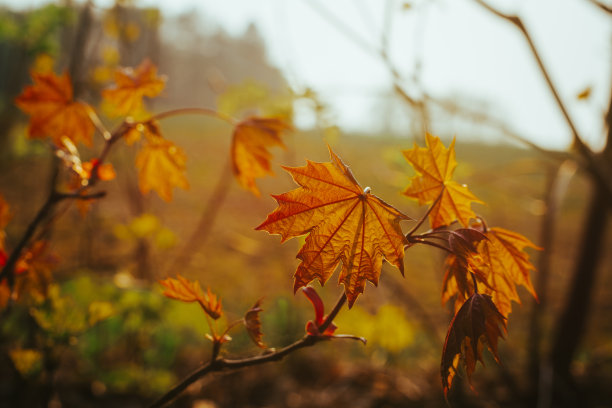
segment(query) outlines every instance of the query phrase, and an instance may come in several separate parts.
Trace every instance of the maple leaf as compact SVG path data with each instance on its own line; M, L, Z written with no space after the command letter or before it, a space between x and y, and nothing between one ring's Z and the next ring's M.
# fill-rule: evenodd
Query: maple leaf
M120 116L134 114L138 113L143 110L143 96L155 97L164 89L166 78L157 76L157 67L148 59L144 59L138 67L134 69L129 67L118 69L115 73L115 86L111 88L102 91L102 97L108 102L111 107L111 114L115 116Z
M535 267L529 259L529 255L525 252L525 248L541 249L521 234L501 228L494 227L488 229L486 233L488 240L479 244L479 253L482 257L484 265L480 267L486 271L488 285L492 289L486 288L482 291L490 294L494 302L502 314L507 317L512 309L511 301L521 303L516 289L517 285L524 286L537 301L537 295L530 278L530 271L535 271Z
M488 239L480 241L477 245L477 253L462 259L450 254L446 261L447 269L443 282L443 289L442 302L444 303L456 294L455 310L474 292L472 280L468 278L470 272L474 273L476 281L483 284L479 291L491 296L493 301L502 315L507 318L512 310L512 301L520 303L516 285L523 285L537 300L537 295L530 278L530 271L535 271L535 266L529 261L529 256L524 250L528 247L535 249L541 249L521 234L501 228L494 227L487 230L485 234Z
M241 186L249 190L257 196L261 195L255 183L255 178L260 178L273 173L270 168L270 160L272 156L268 150L269 147L278 146L284 147L281 137L282 132L290 130L291 126L287 125L284 121L276 118L266 118L250 117L238 123L234 129L231 150L231 155L234 174Z
M143 134L145 134L147 142L138 153L136 159L136 166L139 172L139 186L142 193L145 194L152 190L156 191L160 197L166 201L172 201L172 191L173 187L178 187L186 190L189 188L189 184L184 174L185 168L186 156L184 152L172 142L165 139L161 136L158 126L153 122L146 124L149 130Z
M475 218L475 214L471 209L471 202L483 203L472 194L465 185L461 185L451 179L452 175L457 164L455 157L454 138L447 150L439 138L427 133L426 138L427 148L420 148L415 144L413 149L403 151L405 158L414 168L417 174L411 179L411 183L402 194L419 201L420 205L433 203L441 196L429 214L430 224L433 229L450 224L457 219L463 226L468 226L469 218Z
M252 308L248 310L244 317L243 322L252 341L259 347L265 349L266 347L262 340L263 334L261 330L261 321L259 315L263 310L261 306L262 299L259 299Z
M222 315L222 306L220 298L214 294L208 289L205 295L198 281L190 281L178 274L177 279L169 278L158 282L167 289L162 293L167 297L188 303L193 302L198 302L206 314L216 320Z
M482 362L482 351L485 344L499 364L499 359L497 348L498 338L503 338L506 331L506 319L497 309L490 296L484 294L474 293L462 306L452 320L447 334L442 354L441 369L442 382L445 396L447 395L460 364L464 364L469 382L478 360Z
M369 192L370 188L362 189L349 169L330 148L332 162L322 163L308 161L305 167L283 167L301 187L287 193L273 196L279 205L257 229L281 235L281 243L292 237L309 234L296 257L302 261L295 272L294 291L306 285L316 278L323 285L330 277L341 260L342 268L338 281L344 285L350 308L363 289L367 280L378 285L383 258L403 272L404 246L407 242L398 222L411 219Z
M26 113L30 115L30 120L28 134L29 138L41 138L50 137L56 145L61 145L61 137L67 137L75 143L81 141L90 146L95 128L90 116L91 108L88 104L73 100L73 90L68 72L59 77L53 73L31 73L32 77L34 84L25 88L15 101L16 105Z

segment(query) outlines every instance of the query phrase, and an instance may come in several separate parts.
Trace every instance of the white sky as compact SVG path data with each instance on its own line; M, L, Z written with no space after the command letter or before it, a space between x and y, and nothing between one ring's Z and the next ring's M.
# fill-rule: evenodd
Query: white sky
M412 92L410 79L415 72L415 58L419 55L422 61L421 78L423 88L434 97L464 96L484 103L495 116L504 120L512 129L545 147L566 149L570 141L570 132L545 83L520 32L507 23L485 11L472 0L411 0L413 7L403 12L401 0L175 0L165 1L139 0L136 5L155 5L172 14L196 9L210 21L214 21L231 34L242 34L250 22L255 22L265 41L271 62L280 68L294 85L312 87L332 107L341 130L379 130L381 104L380 95L391 90L391 79L388 69L379 58L348 39L339 28L321 16L320 9L327 11L374 48L379 48L384 25L390 25L389 54L404 78L407 89ZM601 147L604 137L603 118L610 98L612 57L612 19L585 0L488 0L502 10L520 15L529 30L556 85L583 137L595 147ZM41 0L0 0L0 4L24 8L46 2ZM593 87L589 100L578 101L576 95L588 86ZM96 4L103 8L113 4L111 0L96 0ZM385 20L385 7L393 9L390 20ZM458 138L470 136L457 133Z

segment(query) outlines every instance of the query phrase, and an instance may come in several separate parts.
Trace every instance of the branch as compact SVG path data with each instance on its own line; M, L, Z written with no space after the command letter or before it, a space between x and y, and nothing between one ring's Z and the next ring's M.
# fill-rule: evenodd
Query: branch
M527 42L534 58L554 98L572 133L573 141L573 146L578 152L585 162L582 166L590 172L594 179L604 187L610 197L612 197L612 181L610 165L600 157L596 156L584 142L577 129L555 86L552 81L550 76L530 35L522 21L518 16L506 14L501 12L490 5L483 0L474 0L474 1L493 14L511 23L520 30Z
M299 340L277 351L267 350L273 352L268 352L257 356L241 359L230 359L218 358L218 344L215 350L215 344L213 344L212 360L203 365L187 377L152 404L149 408L159 408L164 406L173 400L190 385L211 372L217 372L227 370L235 370L246 367L263 364L268 362L281 360L283 357L299 349L312 346L322 341L327 341L333 338L341 339L358 340L366 345L366 340L360 337L351 335L341 335L329 336L321 335L315 336L307 334ZM319 329L322 334L329 325L330 325L341 309L347 299L346 295L344 291L337 301L336 304Z
M596 0L588 0L589 2L598 7L605 12L612 14L612 7L606 5Z
M410 241L411 236L413 235L424 222L427 218L433 209L440 201L445 190L445 187L443 187L437 197L434 201L430 206L426 212L420 219L414 227L406 234L406 238Z
M152 116L148 119L141 123L164 119L171 117L188 114L194 114L211 117L217 118L222 120L232 125L235 125L237 121L233 118L220 112L213 109L205 108L181 108L163 112Z

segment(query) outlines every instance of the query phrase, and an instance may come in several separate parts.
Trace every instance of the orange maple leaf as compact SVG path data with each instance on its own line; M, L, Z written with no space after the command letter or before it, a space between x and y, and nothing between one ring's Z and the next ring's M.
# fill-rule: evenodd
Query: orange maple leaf
M81 141L90 146L95 128L90 116L91 108L88 104L73 100L73 90L68 72L59 77L53 73L36 73L32 72L34 84L25 88L15 101L16 105L26 113L30 115L29 129L28 134L30 138L41 138L50 137L56 145L60 145L62 137L67 137L75 143Z
M291 127L280 119L274 118L264 118L252 117L239 122L234 129L231 150L231 155L234 174L241 185L259 197L260 193L255 183L255 178L260 178L273 173L270 168L270 160L272 156L268 150L269 147L278 146L285 147L280 137L283 132L291 129Z
M166 80L163 76L157 76L157 67L148 59L144 59L138 67L134 69L129 67L118 69L115 73L115 84L113 88L105 89L102 93L102 97L110 104L112 111L112 115L119 116L134 114L141 112L143 109L143 96L155 97L164 89Z
M338 280L344 285L350 308L365 287L366 279L377 285L381 270L383 258L403 272L404 246L407 242L398 222L411 219L369 192L370 188L362 189L349 169L330 148L332 162L324 163L309 162L303 167L283 167L301 187L284 194L273 196L279 205L257 229L281 235L281 243L292 237L308 234L304 245L296 256L302 261L295 272L294 292L316 278L323 285L330 277L341 260L343 266Z
M262 299L259 299L252 308L248 310L244 317L243 322L252 341L259 347L264 349L268 347L262 342L263 333L261 329L261 320L259 315L263 310L261 307Z
M426 138L427 148L420 148L415 144L413 149L403 151L405 158L414 168L417 173L411 180L411 184L406 189L403 194L418 201L420 205L433 203L441 196L429 215L430 224L433 229L450 224L457 219L463 226L467 226L470 218L475 218L475 214L471 209L471 202L483 203L471 193L465 185L461 185L451 179L452 175L457 164L455 157L454 138L447 150L439 138L427 133Z
M461 265L462 260L458 260L451 254L447 259L447 271L444 278L442 299L443 303L456 295L455 307L456 311L466 298L474 292L473 282L468 276L471 271L479 284L479 292L490 295L498 310L506 318L512 311L512 301L520 303L516 285L523 285L537 300L537 295L530 278L530 271L535 271L535 266L529 261L529 256L524 250L528 247L535 249L541 249L521 234L501 228L493 227L486 230L485 234L488 239L480 241L477 246L477 253L466 260L471 266L467 268Z
M222 306L220 298L214 294L208 289L205 295L198 281L190 281L178 274L177 279L169 278L158 282L167 289L162 293L167 297L189 303L192 302L198 302L206 314L216 320L222 315Z
M150 122L145 124L149 130L143 134L146 136L146 143L137 154L136 161L136 166L139 172L139 186L142 193L145 194L152 190L156 191L160 197L166 201L172 201L172 191L173 187L178 187L186 190L189 188L189 184L184 174L185 170L186 156L182 149L178 147L173 143L163 138L156 123Z
M491 352L499 364L499 359L497 348L498 338L503 338L506 331L506 318L499 312L489 296L484 294L475 293L463 304L451 322L446 338L442 354L441 369L442 382L445 396L447 396L460 364L464 364L469 382L477 361L483 363L482 356L482 351L485 345Z

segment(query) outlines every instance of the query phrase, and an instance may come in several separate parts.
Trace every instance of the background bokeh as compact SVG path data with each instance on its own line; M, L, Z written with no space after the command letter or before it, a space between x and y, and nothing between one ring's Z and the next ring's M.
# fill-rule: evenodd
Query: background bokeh
M255 114L283 117L297 128L285 137L286 149L273 149L274 176L257 181L263 196L257 198L234 182L229 161L231 126L216 119L191 116L171 118L162 123L163 134L187 152L188 191L176 190L171 203L138 191L134 149L120 145L110 157L118 177L99 186L108 193L84 215L74 205L61 207L46 234L56 258L46 302L16 305L0 319L0 407L61 407L146 406L208 358L210 352L205 318L197 306L164 298L158 280L180 273L221 295L228 322L239 318L262 296L264 340L269 347L282 347L301 337L313 310L304 296L292 292L299 239L280 244L278 237L254 230L276 206L270 195L294 189L294 183L279 165L300 166L307 160L328 161L327 144L350 166L361 185L417 220L426 210L400 194L413 173L400 151L423 143L425 129L441 136L446 145L455 136L458 165L455 176L487 204L474 207L490 224L520 232L545 249L529 252L540 271L532 277L539 295L539 304L520 288L521 304L513 307L506 340L500 343L501 366L486 352L486 368L477 368L471 390L464 378L458 380L452 395L453 406L480 407L564 406L610 406L612 375L612 263L608 196L600 222L602 235L585 235L598 188L520 32L473 1L435 1L366 2L261 2L232 1L227 4L131 1L104 2L0 3L0 192L13 210L6 232L8 247L15 244L48 194L55 160L47 143L27 139L27 120L12 101L29 82L29 69L47 65L57 72L70 71L80 97L96 107L109 127L115 126L99 96L119 66L135 66L149 57L169 79L161 96L147 103L151 113L181 107L208 107L240 119ZM175 407L439 407L445 404L439 377L440 356L452 310L440 302L444 255L432 248L415 247L406 252L406 276L385 264L378 289L370 285L351 310L343 310L335 322L341 332L368 338L368 344L332 341L293 354L281 362L208 377L188 388ZM560 93L586 142L610 169L608 141L610 84L610 14L592 1L557 2L498 2L503 11L520 15L529 25ZM587 303L581 314L585 324L574 336L578 341L561 384L551 372L559 346L563 350L566 309ZM583 247L597 245L591 285L577 293ZM233 357L254 355L260 352L239 329L225 352ZM334 278L318 291L329 308L341 292ZM90 150L79 145L82 157L89 158L102 146L101 137Z

